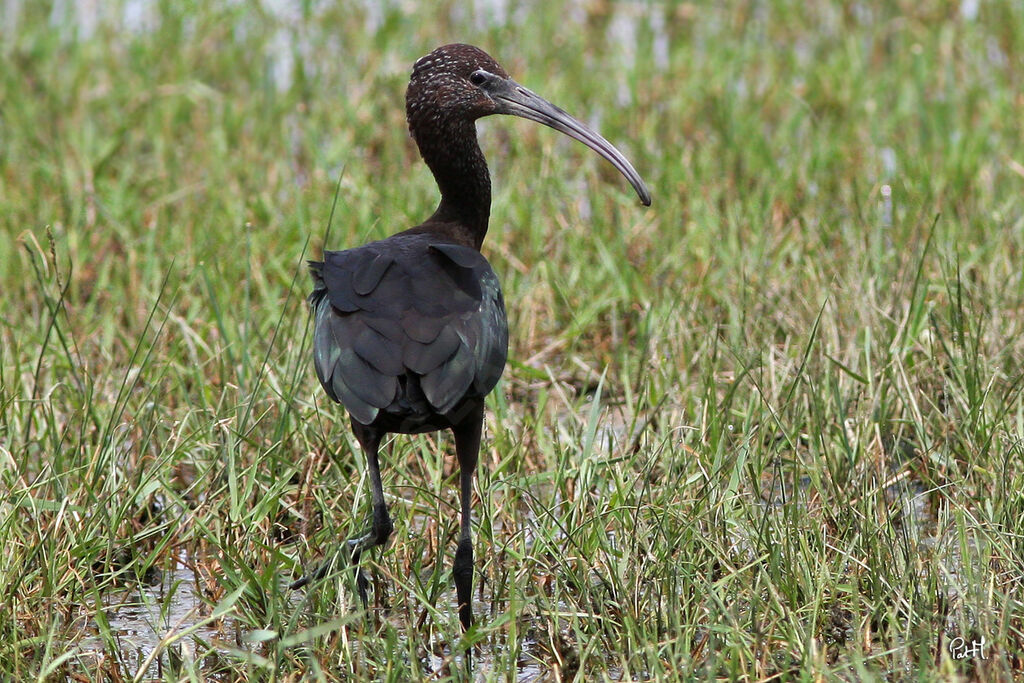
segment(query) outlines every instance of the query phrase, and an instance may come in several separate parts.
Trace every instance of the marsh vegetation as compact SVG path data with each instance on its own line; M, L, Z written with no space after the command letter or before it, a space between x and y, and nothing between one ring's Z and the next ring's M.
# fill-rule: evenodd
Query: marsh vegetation
M19 680L441 679L459 676L462 652L477 647L478 677L504 679L1005 679L1024 672L1024 401L1024 10L1020 3L632 2L442 3L427 10L406 2L176 3L125 1L105 3L0 3L0 678ZM403 97L411 62L440 44L457 40L485 46L520 82L592 122L636 164L655 198L645 211L606 163L555 132L513 118L479 124L495 185L486 254L503 282L512 333L509 368L489 401L475 506L478 625L463 637L448 589L458 521L458 481L449 442L437 436L394 439L382 462L395 531L388 548L363 559L375 580L369 615L357 607L350 574L339 572L304 593L285 586L363 525L368 505L361 458L341 409L324 399L310 366L305 258L388 235L430 215L437 193L405 130ZM984 655L957 659L956 639L985 642Z

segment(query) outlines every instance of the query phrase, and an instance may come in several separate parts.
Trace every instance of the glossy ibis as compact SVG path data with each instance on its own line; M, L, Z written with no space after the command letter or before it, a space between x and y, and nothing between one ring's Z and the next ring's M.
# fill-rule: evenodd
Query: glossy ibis
M471 530L471 488L480 444L485 397L497 383L506 362L508 330L501 289L494 271L479 251L488 228L491 188L488 168L477 141L475 119L494 114L509 114L542 123L582 142L610 161L631 183L645 206L651 201L647 188L630 163L604 138L562 110L515 82L497 62L478 48L458 43L439 48L415 62L406 96L408 127L441 192L439 208L424 223L388 238L344 251L325 251L323 262L310 262L314 287L309 299L315 321L313 351L316 374L329 397L345 407L368 464L373 510L370 530L349 542L360 598L366 608L368 579L357 566L362 552L387 542L393 528L383 495L378 457L380 442L386 433L411 434L451 429L461 473L461 528L453 569L462 627L468 629L472 622L471 593L473 569ZM292 584L295 589L325 574L328 564Z

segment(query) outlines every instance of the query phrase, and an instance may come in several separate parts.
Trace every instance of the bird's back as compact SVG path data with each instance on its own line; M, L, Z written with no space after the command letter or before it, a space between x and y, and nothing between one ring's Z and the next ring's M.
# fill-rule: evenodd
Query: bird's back
M394 432L413 433L447 428L462 417L457 413L469 402L481 400L497 383L506 362L508 331L503 299L497 277L480 252L430 233L411 231L349 250L324 253L324 262L310 262L315 287L309 298L315 316L314 364L321 383L331 398L343 404L357 422Z

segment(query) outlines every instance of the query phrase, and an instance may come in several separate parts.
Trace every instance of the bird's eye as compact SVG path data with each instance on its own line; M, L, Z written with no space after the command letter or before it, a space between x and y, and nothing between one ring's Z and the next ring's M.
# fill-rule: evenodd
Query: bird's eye
M473 72L469 78L470 83L476 86L482 86L487 79L485 73L481 71Z

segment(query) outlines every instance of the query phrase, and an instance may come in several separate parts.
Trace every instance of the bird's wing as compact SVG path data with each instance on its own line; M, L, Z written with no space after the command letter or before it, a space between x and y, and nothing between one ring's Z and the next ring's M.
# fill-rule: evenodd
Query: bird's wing
M497 382L505 365L508 335L503 299L497 277L481 253L471 249L419 235L388 239L343 252L326 252L324 262L311 263L315 288L309 299L315 316L314 363L320 381L331 398L343 404L358 422L370 425L381 411L398 412L410 410L410 403L425 398L432 411L445 416L466 396L485 396Z

